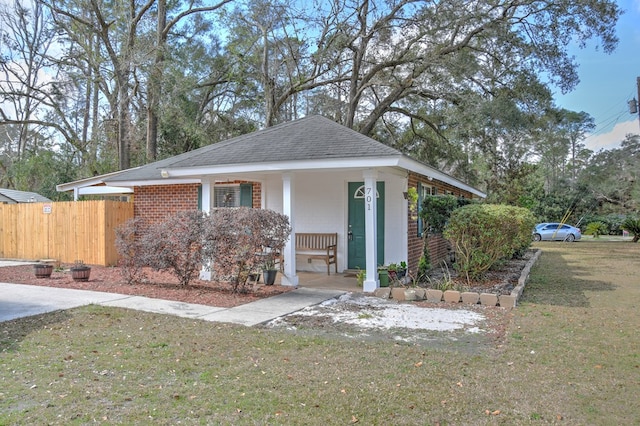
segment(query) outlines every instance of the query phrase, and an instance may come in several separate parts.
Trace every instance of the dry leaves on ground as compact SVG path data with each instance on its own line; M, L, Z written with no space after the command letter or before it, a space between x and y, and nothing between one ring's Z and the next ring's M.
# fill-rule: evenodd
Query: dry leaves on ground
M147 279L144 283L130 285L125 282L118 267L92 266L89 282L77 282L73 280L69 271L69 265L63 265L63 270L54 270L50 278L36 278L31 265L14 266L0 267L0 282L46 286L51 287L79 289L140 296L220 307L233 307L292 290L292 288L278 285L269 286L261 285L249 289L247 293L232 293L230 284L213 282L202 280L194 280L189 286L181 286L171 273L155 271L149 268L144 268Z

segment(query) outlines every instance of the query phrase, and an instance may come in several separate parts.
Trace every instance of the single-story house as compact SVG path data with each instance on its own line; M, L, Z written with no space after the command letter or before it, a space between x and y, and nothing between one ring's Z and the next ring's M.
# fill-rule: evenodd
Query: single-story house
M134 215L150 222L157 221L176 211L199 208L207 212L219 208L243 206L272 209L288 216L294 233L337 233L337 271L366 269L364 291L372 291L379 286L377 271L378 265L407 261L410 269L415 270L422 252L421 228L415 214L409 211L406 195L409 187L417 188L418 194L448 194L468 198L485 198L483 192L447 174L413 159L399 151L321 116L310 116L244 135L136 168L58 186L59 191L74 191L75 195L87 193L87 186L95 186L90 192L98 193L100 187L110 188L111 192L133 191ZM298 285L298 270L326 271L328 265L296 254L295 238L291 238L283 252L284 264L282 284ZM443 241L434 241L432 259L443 257Z
M33 192L24 191L20 191L9 189L0 188L0 203L7 204L29 203L38 202L51 202L52 200L37 193Z

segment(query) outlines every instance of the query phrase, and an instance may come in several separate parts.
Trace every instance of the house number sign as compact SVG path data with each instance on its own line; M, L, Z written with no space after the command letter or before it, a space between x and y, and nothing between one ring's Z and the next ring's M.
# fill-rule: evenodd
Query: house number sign
M371 187L367 187L366 190L366 196L367 210L372 210L372 189Z

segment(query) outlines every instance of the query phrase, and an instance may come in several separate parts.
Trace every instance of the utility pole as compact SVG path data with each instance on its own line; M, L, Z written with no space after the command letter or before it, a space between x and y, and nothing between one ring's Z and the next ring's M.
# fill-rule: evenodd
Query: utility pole
M629 110L630 114L634 114L638 113L638 103L634 97L633 99L628 102ZM640 100L640 77L637 77L637 82L638 100ZM640 113L639 115L639 122L640 120Z

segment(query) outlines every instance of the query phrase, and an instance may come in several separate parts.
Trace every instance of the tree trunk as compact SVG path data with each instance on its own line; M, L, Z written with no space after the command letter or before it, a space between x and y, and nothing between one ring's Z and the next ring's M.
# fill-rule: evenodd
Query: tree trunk
M155 161L157 157L158 121L160 100L162 93L162 83L163 71L164 53L166 38L164 37L166 24L166 0L158 0L157 34L156 41L156 52L154 64L151 72L149 84L149 96L147 110L147 133L146 156L148 162Z

